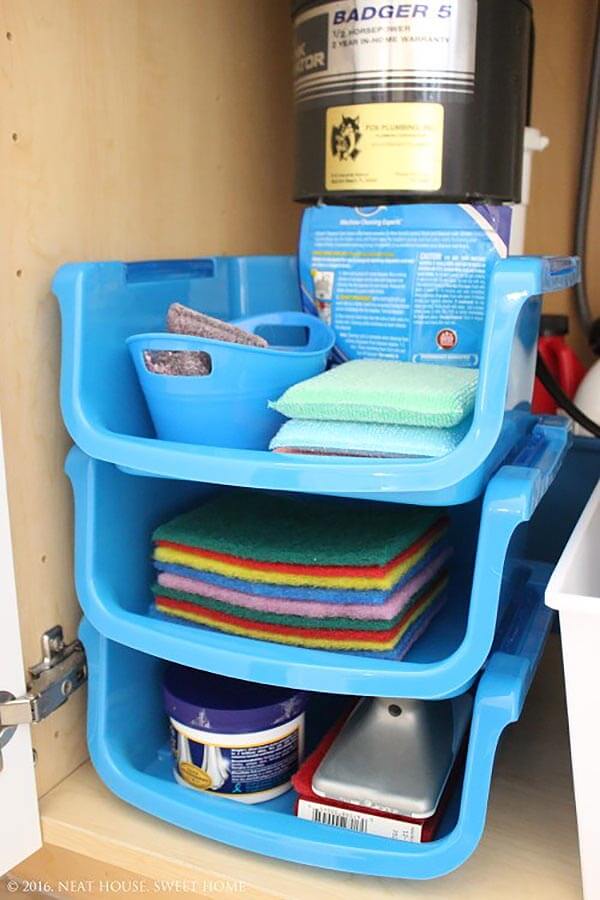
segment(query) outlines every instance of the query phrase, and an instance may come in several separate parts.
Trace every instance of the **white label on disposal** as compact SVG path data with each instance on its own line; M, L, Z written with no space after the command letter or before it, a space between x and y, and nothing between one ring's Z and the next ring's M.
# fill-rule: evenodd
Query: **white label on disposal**
M357 103L361 93L410 93L430 91L458 96L472 94L474 89L476 52L477 0L432 0L420 3L387 3L380 0L342 0L338 3L321 4L298 16L295 21L294 38L294 70L297 101L325 99L351 93Z

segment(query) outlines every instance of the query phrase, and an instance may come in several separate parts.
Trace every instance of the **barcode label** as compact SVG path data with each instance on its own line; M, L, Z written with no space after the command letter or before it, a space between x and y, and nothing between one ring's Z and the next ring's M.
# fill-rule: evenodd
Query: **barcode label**
M388 818L375 814L344 810L299 798L297 812L298 817L322 824L354 831L358 833L370 834L413 843L420 843L422 838L422 825Z
M320 823L348 829L360 832L367 832L367 823L359 816L349 816L336 813L332 811L315 808L313 811L313 820Z

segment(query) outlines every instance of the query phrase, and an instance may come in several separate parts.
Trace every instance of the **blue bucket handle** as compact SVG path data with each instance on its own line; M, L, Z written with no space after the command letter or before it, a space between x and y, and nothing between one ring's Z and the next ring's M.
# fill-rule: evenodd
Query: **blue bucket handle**
M158 378L172 378L173 376L159 374L148 369L144 356L145 351L153 352L158 351L189 351L203 353L211 358L212 371L207 375L191 376L186 377L194 377L209 378L214 374L215 366L215 359L219 353L213 353L213 347L207 348L204 343L204 339L190 336L166 333L135 335L127 339L127 344L134 356L138 372L144 376Z
M298 348L290 347L291 350L300 349L305 352L320 351L327 351L333 347L335 336L331 328L315 316L301 312L286 311L264 314L249 318L239 318L232 323L254 334L263 326L273 325L283 327L301 327L307 330L308 334L307 343Z

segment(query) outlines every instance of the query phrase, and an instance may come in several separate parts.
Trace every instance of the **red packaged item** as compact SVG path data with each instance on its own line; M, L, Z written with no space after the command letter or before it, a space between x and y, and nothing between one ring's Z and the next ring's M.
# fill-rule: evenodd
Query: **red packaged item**
M574 398L578 388L586 373L586 369L568 344L565 339L569 332L569 322L567 316L557 315L542 315L539 344L539 353L549 370L564 392L570 399ZM532 411L537 414L557 414L557 406L555 401L546 390L538 379L536 379L532 405Z
M347 710L327 733L316 748L305 760L298 771L292 778L292 784L298 795L295 812L298 817L349 830L415 843L427 843L433 840L462 772L468 739L466 734L462 747L434 815L427 819L404 817L380 810L348 804L314 794L312 787L313 776L351 713L352 709Z

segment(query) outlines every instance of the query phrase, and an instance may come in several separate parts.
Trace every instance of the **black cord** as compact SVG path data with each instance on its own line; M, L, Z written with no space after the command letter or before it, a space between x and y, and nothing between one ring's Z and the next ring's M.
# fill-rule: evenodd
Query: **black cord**
M579 315L584 331L589 332L593 324L593 319L588 295L586 270L588 229L592 187L594 172L600 110L600 5L596 14L595 32L589 81L588 98L583 138L574 240L574 254L582 259L582 279L575 287L575 296Z
M558 407L562 409L576 422L589 432L596 438L600 438L600 426L585 415L571 400L564 392L547 367L542 357L538 354L536 370L537 377L546 390L555 401Z

